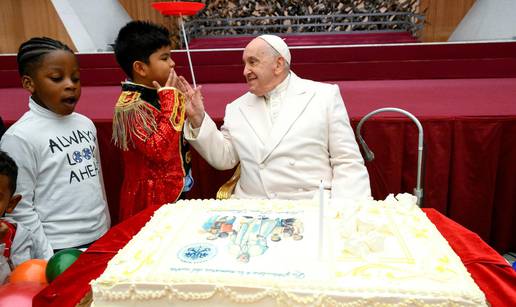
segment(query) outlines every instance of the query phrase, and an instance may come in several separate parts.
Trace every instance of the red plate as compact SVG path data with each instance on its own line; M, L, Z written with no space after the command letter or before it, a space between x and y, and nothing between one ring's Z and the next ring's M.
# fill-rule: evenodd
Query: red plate
M157 10L163 15L170 15L179 16L181 15L186 16L190 16L195 15L199 11L205 7L205 4L198 2L184 2L178 1L180 2L158 2L152 3L152 7Z

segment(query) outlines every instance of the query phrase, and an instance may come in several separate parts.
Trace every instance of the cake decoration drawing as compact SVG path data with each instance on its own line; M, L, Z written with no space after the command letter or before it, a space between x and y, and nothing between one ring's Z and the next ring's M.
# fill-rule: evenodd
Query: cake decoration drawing
M202 225L203 230L208 233L207 240L227 239L228 252L235 257L238 261L245 263L249 262L252 257L263 255L269 248L271 242L278 243L282 240L290 238L297 241L302 240L304 228L303 223L300 219L292 217L271 217L262 214L258 215L248 215L238 216L220 215L216 214L209 217Z
M189 263L195 263L204 262L209 260L213 258L217 253L217 249L215 245L204 243L194 243L196 244L191 244L184 247L178 252L178 257L181 261Z

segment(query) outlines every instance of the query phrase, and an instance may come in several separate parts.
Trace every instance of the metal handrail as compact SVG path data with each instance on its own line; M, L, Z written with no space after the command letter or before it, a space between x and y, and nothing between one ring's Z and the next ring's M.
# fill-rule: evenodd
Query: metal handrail
M413 17L420 18L424 19L425 16L423 15L410 12L388 12L386 13L357 13L343 14L321 15L307 15L285 16L258 16L242 17L220 18L212 18L192 19L191 21L199 22L212 21L221 21L219 20L231 21L260 20L265 19L276 19L280 20L285 19L306 19L329 18L333 19L338 18L344 18L367 17L373 17L383 16L387 17L394 16L408 16Z
M405 115L411 119L416 125L418 129L419 133L418 138L418 158L417 171L416 186L414 189L414 193L417 198L417 205L421 208L423 201L423 194L422 179L421 181L423 162L422 164L423 156L423 128L421 124L417 118L412 114L402 109L389 107L375 110L371 112L362 118L359 122L356 128L356 136L360 145L362 146L365 155L365 159L368 161L374 160L374 154L369 148L362 137L360 131L363 124L372 116L379 113L384 112L396 112L401 113Z
M235 21L258 20L269 20L273 19L277 20L290 19L314 19L321 18L319 19L330 18L332 19L341 18L370 17L375 16L373 17L383 16L387 17L392 16L408 16L413 17L420 18L424 19L424 15L414 13L410 12L389 12L385 13L357 13L343 14L321 15L307 15L285 16L259 16L243 17L221 18L214 18L192 19L191 22L218 21L224 20L225 21Z
M384 32L400 31L400 29L411 32L414 35L423 28L424 15L408 12L387 12L385 13L355 13L345 14L323 15L283 16L262 16L227 18L194 18L184 24L191 38L199 37L228 36L238 36L263 32L272 33L271 30L274 30L276 34L281 33L295 34L307 29L310 31L302 33L321 33ZM292 21L286 25L285 21ZM345 29L337 29L339 27Z
M292 28L301 27L327 27L332 26L355 25L388 25L392 24L391 22L379 21L369 21L365 22L347 22L331 23L330 25L324 24L325 25L315 23L299 24L294 24L288 26ZM219 26L209 27L213 30L230 29L228 28L235 29L247 29L255 26L247 25L242 26ZM285 26L279 25L259 25L260 28L279 28ZM402 22L397 24L404 25Z

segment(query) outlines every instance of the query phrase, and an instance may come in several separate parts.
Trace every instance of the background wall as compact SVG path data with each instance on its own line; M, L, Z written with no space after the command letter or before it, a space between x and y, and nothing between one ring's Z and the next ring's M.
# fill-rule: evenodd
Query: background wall
M134 20L147 20L151 21L155 23L161 24L168 28L172 35L172 41L173 43L172 48L175 49L179 44L179 35L178 37L179 30L177 22L177 18L173 17L166 17L162 15L150 5L154 2L161 2L161 0L118 0L119 2L125 9L129 15Z
M445 42L475 2L475 0L420 0L420 12L426 14L426 23L421 38L422 41L427 42Z
M24 41L34 36L49 36L60 40L75 48L50 0L0 0L0 53L16 53L19 45ZM466 13L476 0L420 0L420 10L426 14L426 22L421 39L425 42L433 42L446 41ZM130 16L134 19L148 20L165 25L170 29L173 34L177 33L177 24L175 18L163 17L151 7L151 3L160 0L118 0Z
M50 0L0 0L0 53L16 53L20 44L32 37L37 36L48 36L59 40L65 43L70 47L76 51L75 47L58 15L55 10Z

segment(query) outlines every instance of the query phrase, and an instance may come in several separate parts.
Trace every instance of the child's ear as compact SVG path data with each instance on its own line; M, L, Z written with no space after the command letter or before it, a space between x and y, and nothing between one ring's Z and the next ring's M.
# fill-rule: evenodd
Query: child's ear
M27 75L23 75L21 78L22 87L30 92L31 94L34 93L34 83L31 77Z
M137 74L142 77L146 77L147 73L147 66L144 62L140 61L137 61L133 62L133 72Z
M14 209L21 199L23 197L19 194L14 194L11 198L9 202L5 211L8 213L12 213Z

